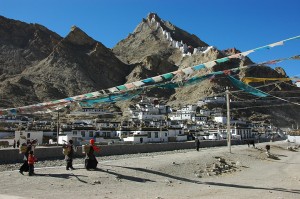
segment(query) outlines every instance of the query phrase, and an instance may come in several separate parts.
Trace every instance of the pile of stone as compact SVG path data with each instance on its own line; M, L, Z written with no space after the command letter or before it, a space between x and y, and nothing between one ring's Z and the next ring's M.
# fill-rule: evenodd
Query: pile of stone
M224 158L220 157L215 157L217 161L211 164L205 166L205 168L195 172L195 175L200 178L208 176L219 176L219 175L232 173L240 170L239 168L241 165L239 161L235 162L231 161L226 161Z
M299 147L299 145L294 145L296 146L289 146L288 145L287 150L292 151L297 151L297 150Z

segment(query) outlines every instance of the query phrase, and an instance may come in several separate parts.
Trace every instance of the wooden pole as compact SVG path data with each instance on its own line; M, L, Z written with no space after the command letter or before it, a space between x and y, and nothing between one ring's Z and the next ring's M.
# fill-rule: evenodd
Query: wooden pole
M230 124L230 106L229 91L227 86L226 91L226 96L227 112L227 144L229 149L229 153L231 153L231 139Z
M59 129L60 129L59 126L59 118L60 120L59 116L59 112L58 110L57 119L57 147L58 145Z

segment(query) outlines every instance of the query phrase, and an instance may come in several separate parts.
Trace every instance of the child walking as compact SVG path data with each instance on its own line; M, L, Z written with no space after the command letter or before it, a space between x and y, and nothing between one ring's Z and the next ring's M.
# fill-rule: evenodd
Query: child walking
M30 151L28 156L28 160L29 172L29 176L35 175L34 174L34 163L36 160L35 156L33 155L33 151Z

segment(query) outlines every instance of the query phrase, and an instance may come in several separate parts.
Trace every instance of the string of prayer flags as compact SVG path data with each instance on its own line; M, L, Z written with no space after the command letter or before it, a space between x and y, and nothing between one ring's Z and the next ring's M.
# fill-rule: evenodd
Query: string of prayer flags
M229 75L228 78L229 78L233 85L246 92L259 97L267 97L268 95L268 94L262 91L250 86L246 84L241 81L240 81Z
M273 81L291 81L291 78L263 78L249 77L245 77L241 79L243 80L242 81L247 84L254 82L258 82Z

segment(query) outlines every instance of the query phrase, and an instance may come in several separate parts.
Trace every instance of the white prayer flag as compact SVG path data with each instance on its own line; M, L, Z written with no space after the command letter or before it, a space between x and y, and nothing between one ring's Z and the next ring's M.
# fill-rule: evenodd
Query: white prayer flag
M216 65L216 62L212 61L205 63L204 64L206 68L211 68Z
M132 83L137 87L139 87L145 84L141 81L137 81Z
M191 74L195 71L190 67L188 68L182 69L183 72L188 75L189 74Z
M156 82L159 82L163 80L164 79L160 76L156 76L154 77L151 78Z
M283 41L279 41L281 42L277 42L269 45L271 47L280 46L278 45L283 45L284 44Z
M245 56L249 55L249 54L254 52L254 50L250 50L248 51L247 51L240 53L241 55Z
M111 92L112 93L120 91L115 87L113 87L108 89L110 93Z

